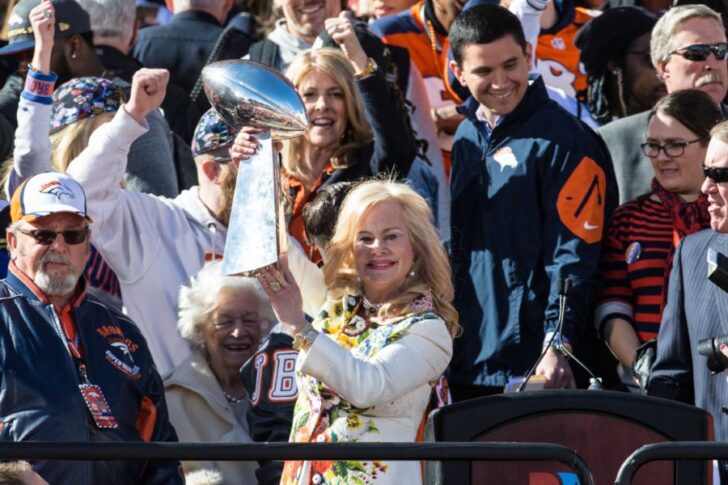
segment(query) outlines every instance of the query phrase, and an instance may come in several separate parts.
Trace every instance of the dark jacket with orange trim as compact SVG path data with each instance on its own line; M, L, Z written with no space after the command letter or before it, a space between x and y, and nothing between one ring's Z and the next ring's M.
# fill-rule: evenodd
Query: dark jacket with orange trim
M168 418L162 381L156 370L144 339L135 325L124 315L107 307L85 291L85 282L81 279L79 292L68 314L72 316L90 382L100 387L118 424L116 429L100 429L95 426L81 394L78 367L69 350L59 315L37 286L11 263L6 279L0 281L0 441L102 442L107 441L177 441L177 436ZM183 483L178 462L110 461L77 461L39 461L34 464L35 470L48 482L54 484L168 484Z
M514 110L500 119L492 133L477 115L479 104L473 97L459 108L466 118L457 131L453 151L453 168L451 174L452 216L452 254L456 293L455 302L464 334L454 342L450 381L462 385L503 386L511 376L523 376L538 358L547 333L556 330L559 313L557 279L569 277L572 283L566 308L563 334L573 345L592 323L592 303L595 296L602 236L608 217L617 205L617 194L613 171L607 150L594 132L551 100L540 76L532 75L524 97Z

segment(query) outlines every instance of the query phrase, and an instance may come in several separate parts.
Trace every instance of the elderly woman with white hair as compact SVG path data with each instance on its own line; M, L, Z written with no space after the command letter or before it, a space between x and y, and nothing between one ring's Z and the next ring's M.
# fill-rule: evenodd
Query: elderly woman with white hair
M189 285L180 289L178 330L183 337L191 343L192 354L165 378L165 389L170 418L181 442L210 442L247 443L251 442L245 416L249 401L239 376L239 369L255 352L263 335L269 330L275 318L268 299L255 278L226 276L221 273L222 261L207 263ZM185 474L200 469L213 469L222 473L223 483L255 483L256 462L209 462L187 461L182 463Z

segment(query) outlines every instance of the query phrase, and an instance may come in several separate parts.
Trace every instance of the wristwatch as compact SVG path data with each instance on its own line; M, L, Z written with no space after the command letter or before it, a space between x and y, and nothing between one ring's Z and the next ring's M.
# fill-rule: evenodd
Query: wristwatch
M295 350L308 350L312 345L316 339L319 335L319 332L314 329L311 323L307 323L300 332L295 335L292 347Z
M367 61L366 67L362 70L354 74L355 80L360 80L369 76L373 74L377 71L378 67L376 63L373 58L369 57Z

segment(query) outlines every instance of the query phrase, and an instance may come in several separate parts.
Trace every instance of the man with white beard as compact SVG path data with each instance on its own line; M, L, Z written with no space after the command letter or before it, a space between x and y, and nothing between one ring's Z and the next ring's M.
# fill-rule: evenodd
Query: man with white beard
M0 406L3 410L3 430L0 440L10 442L29 440L70 442L99 441L177 441L176 433L169 422L162 383L143 336L131 320L87 293L83 273L90 248L90 224L84 191L77 181L62 173L46 172L29 178L18 187L11 200L11 224L6 233L11 257L7 278L0 282ZM86 461L41 461L35 463L36 470L47 482L57 484L127 483L182 483L178 462Z

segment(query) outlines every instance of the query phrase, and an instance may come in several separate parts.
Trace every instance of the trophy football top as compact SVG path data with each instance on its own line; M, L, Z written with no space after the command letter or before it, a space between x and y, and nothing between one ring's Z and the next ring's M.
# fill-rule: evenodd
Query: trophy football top
M205 67L202 72L204 91L212 106L228 124L238 129L244 126L251 126L271 130L273 138L278 139L294 138L302 135L309 124L304 104L295 88L285 76L263 64L246 60L228 60L213 63Z

